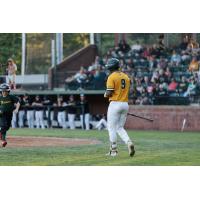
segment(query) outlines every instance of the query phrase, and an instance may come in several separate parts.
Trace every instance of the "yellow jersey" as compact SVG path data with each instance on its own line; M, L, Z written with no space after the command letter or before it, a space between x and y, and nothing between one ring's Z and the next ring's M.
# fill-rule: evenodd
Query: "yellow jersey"
M113 92L111 97L109 97L109 101L115 101L124 102L128 102L128 97L130 86L130 78L124 73L120 71L116 71L109 75L109 76L107 80L106 87L107 85L107 90L112 90Z

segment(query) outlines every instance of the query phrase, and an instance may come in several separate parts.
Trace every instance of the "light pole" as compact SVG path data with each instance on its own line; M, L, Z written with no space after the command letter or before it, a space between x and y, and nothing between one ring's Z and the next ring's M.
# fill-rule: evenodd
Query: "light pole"
M94 33L90 33L90 44L93 45L94 43Z
M56 33L56 64L60 64L58 63L62 62L63 58L63 33Z
M25 73L26 58L26 34L24 33L22 33L22 55L21 70L21 75L24 75Z

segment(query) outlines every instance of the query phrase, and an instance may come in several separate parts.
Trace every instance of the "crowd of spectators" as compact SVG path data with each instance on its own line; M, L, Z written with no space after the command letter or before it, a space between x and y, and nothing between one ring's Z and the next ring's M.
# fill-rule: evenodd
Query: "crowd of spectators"
M104 69L104 64L98 55L96 58L93 64L90 66L86 68L85 68L81 66L79 71L74 75L70 77L69 77L65 80L67 84L66 83L68 89L68 87L71 89L77 89L81 90L86 89L91 89L104 88L105 82L106 77L107 75Z
M164 36L160 35L157 42L153 46L141 45L138 41L131 46L122 40L117 47L109 49L105 55L101 57L97 56L94 63L86 69L82 67L78 73L69 80L69 77L66 81L69 85L74 82L78 83L80 89L100 89L105 88L105 82L108 72L104 69L105 64L109 58L114 57L120 59L121 70L129 75L132 81L130 96L134 104L146 105L149 104L154 104L156 98L181 97L188 98L192 102L196 101L199 93L200 72L199 68L200 60L200 51L199 44L191 38L185 37L181 43L176 46L170 47L165 47L164 42Z

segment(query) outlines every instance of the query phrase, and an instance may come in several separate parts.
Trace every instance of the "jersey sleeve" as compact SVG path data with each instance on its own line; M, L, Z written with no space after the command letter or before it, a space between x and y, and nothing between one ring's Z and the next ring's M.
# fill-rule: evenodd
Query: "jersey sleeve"
M13 95L12 94L11 98L14 103L18 103L19 102L19 98Z
M114 81L112 76L109 76L107 80L107 85L106 83L107 90L114 90Z

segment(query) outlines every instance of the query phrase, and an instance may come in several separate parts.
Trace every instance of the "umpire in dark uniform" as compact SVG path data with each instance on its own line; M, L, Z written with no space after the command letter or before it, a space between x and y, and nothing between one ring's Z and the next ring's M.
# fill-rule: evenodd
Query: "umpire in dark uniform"
M7 144L6 138L6 134L9 129L10 128L13 114L13 112L18 113L18 112L20 105L19 100L16 96L12 95L10 95L10 89L9 85L4 83L0 85L0 90L1 94L0 99L0 138L2 141L2 147L5 147ZM16 104L16 109L15 107Z

